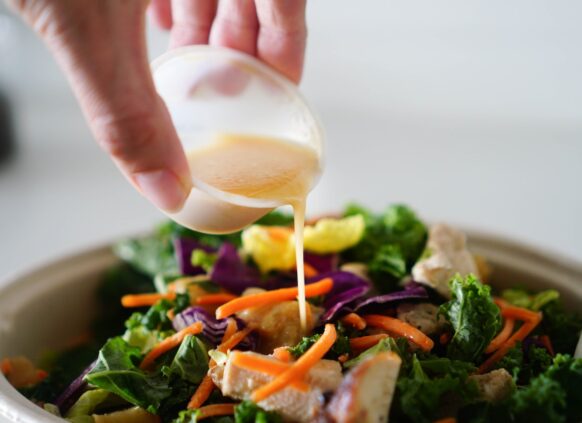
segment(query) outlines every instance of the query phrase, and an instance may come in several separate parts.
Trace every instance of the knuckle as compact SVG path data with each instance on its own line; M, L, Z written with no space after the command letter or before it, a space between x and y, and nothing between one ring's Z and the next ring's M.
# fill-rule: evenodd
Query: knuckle
M116 160L126 164L134 161L147 150L154 146L159 132L152 116L148 114L130 114L130 115L100 118L95 121L97 136L97 141L102 149Z

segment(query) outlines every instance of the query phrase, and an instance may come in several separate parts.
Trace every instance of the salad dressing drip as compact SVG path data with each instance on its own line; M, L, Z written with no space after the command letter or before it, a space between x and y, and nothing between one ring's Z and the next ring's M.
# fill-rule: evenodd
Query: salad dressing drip
M302 328L306 328L306 309L303 246L303 234L307 196L320 172L320 161L318 155L312 148L282 139L236 134L222 134L206 146L187 152L187 158L195 185L204 185L208 191L233 203L244 205L244 199L262 200L277 205L291 205L294 212L294 222L299 310L299 315ZM228 219L228 216L215 216L215 219Z

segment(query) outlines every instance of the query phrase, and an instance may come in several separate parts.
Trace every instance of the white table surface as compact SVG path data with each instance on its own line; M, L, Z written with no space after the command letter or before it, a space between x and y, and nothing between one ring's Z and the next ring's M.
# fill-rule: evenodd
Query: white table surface
M445 221L496 233L547 249L582 262L582 53L580 49L582 3L539 1L371 1L356 3L345 0L312 0L308 8L310 31L306 70L301 89L321 115L328 135L327 169L321 182L311 196L309 208L312 213L335 209L352 199L378 209L392 202L406 202L427 219ZM0 169L0 278L40 262L146 229L164 217L132 189L94 143L67 86L47 51L23 26L5 17L0 19L0 85L12 95L16 120L19 152L14 161ZM150 29L149 35L152 58L164 50L167 36Z

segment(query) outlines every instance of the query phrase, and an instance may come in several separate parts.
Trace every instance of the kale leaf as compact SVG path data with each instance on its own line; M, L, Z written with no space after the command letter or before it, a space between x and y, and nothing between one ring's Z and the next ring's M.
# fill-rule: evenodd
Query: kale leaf
M474 275L469 275L464 279L457 274L449 283L451 287L452 299L448 302L441 305L440 312L445 316L452 326L454 334L447 348L447 354L449 358L473 362L477 360L498 332L501 326L501 320L499 308L494 303L491 296L489 287L480 283Z
M582 316L566 311L560 302L554 301L546 305L542 308L543 316L541 327L542 332L546 333L550 338L556 353L569 354L573 354L582 331Z
M472 366L467 362L452 372L448 372L458 364L454 362L436 361L432 358L427 366L430 372L434 372L434 377L430 377L424 369L421 361L415 355L412 359L412 365L409 374L401 375L397 383L391 420L406 420L418 423L431 422L438 416L441 406L452 400L457 404L464 404L473 401L479 393L474 383L467 380L468 370Z
M336 360L341 355L350 353L350 346L349 339L346 335L344 330L341 324L336 325L337 338L329 352L326 354L325 358ZM303 355L316 341L320 339L321 334L315 334L309 337L303 337L299 343L293 347L288 348L289 352L295 357L297 358Z
M251 401L244 401L235 407L235 423L282 423L282 419L280 415L274 412L270 412L266 411Z
M364 218L366 225L365 234L361 241L355 246L341 254L345 260L362 262L368 264L371 276L380 292L384 292L394 287L395 283L409 271L423 251L427 237L427 230L425 225L420 221L412 210L403 205L393 205L387 208L384 213L377 215L358 205L353 204L348 206L344 214L347 216L361 214Z

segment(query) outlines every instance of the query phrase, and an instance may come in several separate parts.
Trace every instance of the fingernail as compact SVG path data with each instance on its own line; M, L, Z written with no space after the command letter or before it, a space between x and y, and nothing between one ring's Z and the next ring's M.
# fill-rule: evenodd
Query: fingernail
M173 172L165 170L156 170L158 171L143 172L135 174L134 179L142 194L148 199L157 207L168 212L175 212L181 209L188 193Z

